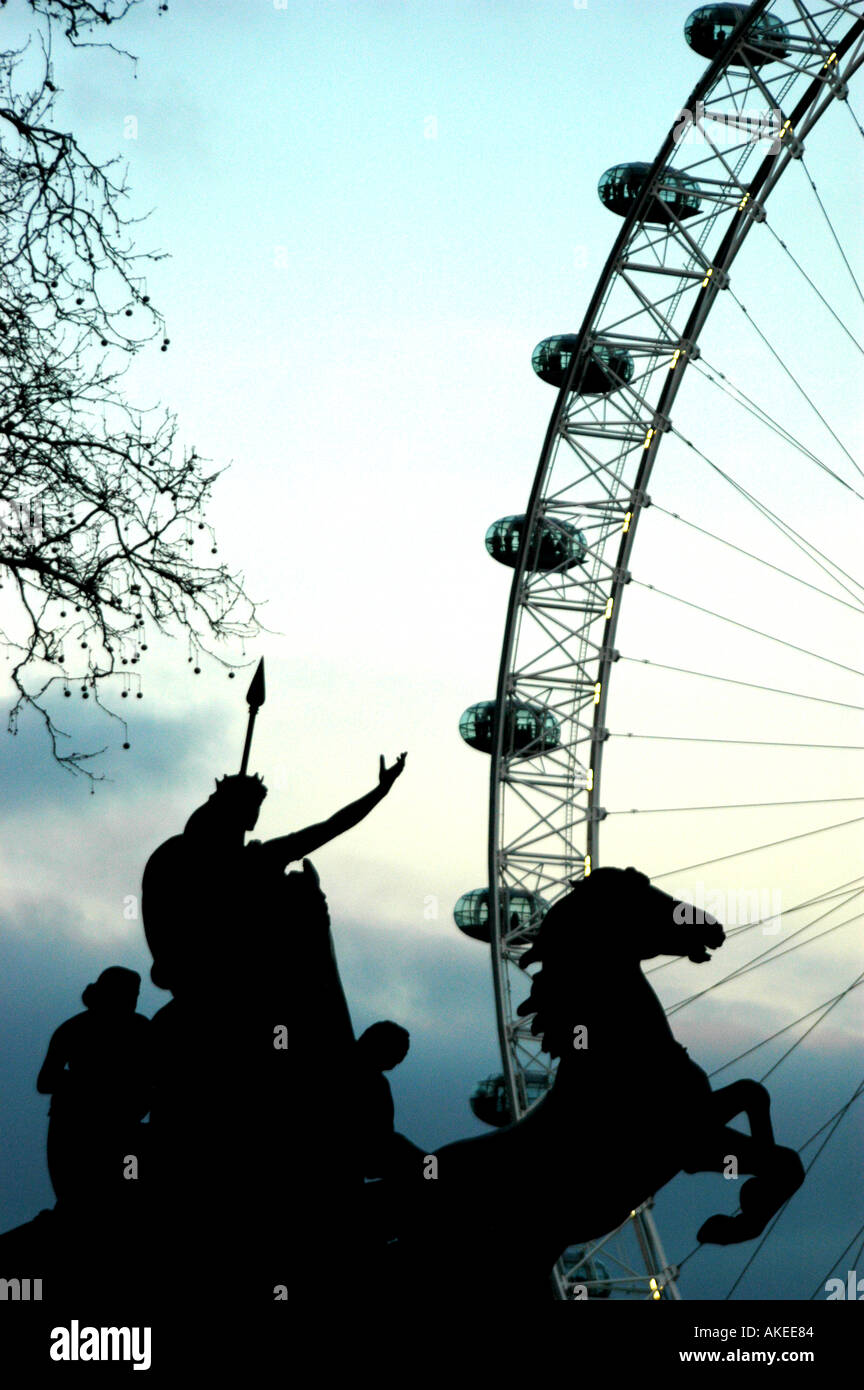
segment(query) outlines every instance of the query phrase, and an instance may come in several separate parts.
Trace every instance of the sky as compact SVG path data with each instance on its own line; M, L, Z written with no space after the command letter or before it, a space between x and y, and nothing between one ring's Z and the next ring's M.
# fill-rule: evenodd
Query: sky
M392 1079L399 1128L429 1148L484 1130L467 1105L474 1084L499 1068L488 954L452 925L454 900L485 881L488 761L458 739L462 709L494 693L510 580L483 548L489 523L524 509L555 393L531 373L530 352L543 336L576 330L619 225L595 195L599 174L622 159L650 160L704 68L681 34L690 7L673 0L458 0L175 0L163 16L146 4L123 21L123 40L139 62L95 50L57 51L58 114L94 156L126 164L139 247L171 253L148 273L147 290L166 315L171 351L143 353L127 376L130 399L176 410L182 439L222 469L211 514L226 560L243 574L268 630L244 655L266 657L268 698L257 724L252 762L270 787L257 834L280 834L318 820L375 785L378 757L409 750L405 774L369 820L316 855L356 1030L389 1016L411 1029L411 1054ZM66 716L109 779L93 788L54 767L39 727L23 718L17 737L0 736L2 901L0 1229L22 1222L52 1200L43 1154L47 1105L33 1085L53 1028L78 1009L82 988L110 963L150 970L136 903L144 862L239 761L245 724L244 684L209 663L194 677L181 639L152 643L125 753L116 730L77 706ZM675 894L757 892L783 904L785 935L806 920L787 909L860 873L860 824L702 870L682 866L864 814L861 803L632 816L649 808L859 796L862 711L685 678L621 660L610 695L601 862L635 863ZM633 577L854 668L861 667L860 611L846 610L671 519L670 511L839 595L840 588L772 531L678 440L664 442L634 553ZM852 573L858 573L859 501L691 370L676 406L676 427ZM754 233L735 267L734 290L847 446L861 436L855 348L772 238ZM621 653L862 706L861 677L711 620L631 583L617 639ZM859 921L818 943L732 982L674 1016L676 1035L709 1071L850 984L861 968ZM770 1300L809 1298L858 1226L860 1117L852 1110L736 1295ZM771 1079L778 1136L797 1146L848 1098L860 1078L861 1011L853 992ZM861 478L732 303L720 302L702 340L705 356L849 482ZM861 307L801 169L793 168L772 200L770 222L860 340ZM861 273L861 140L847 111L835 111L808 144L806 161L849 259ZM725 1201L718 1177L680 1178L657 1197L656 1219L670 1260L689 1254L700 1222ZM737 969L773 940L754 927L705 966L671 965L654 981L667 1005ZM688 1262L680 1290L694 1300L724 1297L750 1248L702 1251ZM630 732L843 744L848 750L785 750L627 739ZM2 23L12 38L26 30L23 4L9 3ZM151 1015L168 997L146 982L139 1007ZM790 1036L748 1061L761 1077ZM855 915L856 900L814 930Z

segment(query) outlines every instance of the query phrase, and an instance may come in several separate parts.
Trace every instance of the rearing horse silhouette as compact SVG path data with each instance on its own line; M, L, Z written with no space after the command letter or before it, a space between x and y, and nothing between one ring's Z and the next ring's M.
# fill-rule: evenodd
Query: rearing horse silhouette
M683 955L698 964L725 941L722 925L659 890L635 869L601 868L551 908L521 964L543 963L518 1014L534 1017L531 1031L542 1039L543 1050L560 1060L553 1088L524 1118L494 1133L449 1144L437 1152L437 1179L405 1183L404 1229L394 1259L432 1287L482 1298L481 1270L490 1294L501 1294L501 1280L543 1297L553 1265L568 1246L585 1244L622 1224L632 1211L680 1172L728 1171L733 1158L740 1173L754 1175L739 1189L740 1215L712 1215L697 1232L700 1242L730 1244L755 1238L804 1179L798 1154L774 1142L768 1091L754 1080L741 1080L713 1093L707 1076L675 1040L660 1003L639 964L657 955ZM749 1136L727 1124L741 1112L749 1119Z

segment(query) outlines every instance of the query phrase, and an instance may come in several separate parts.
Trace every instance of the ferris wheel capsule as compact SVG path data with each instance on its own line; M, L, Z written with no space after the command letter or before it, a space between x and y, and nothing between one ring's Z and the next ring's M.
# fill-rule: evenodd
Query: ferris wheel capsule
M511 700L507 702L503 746L507 753L535 756L552 751L560 746L560 724L545 707L522 701ZM488 700L471 705L460 717L459 726L460 735L469 746L488 754L493 753L496 701Z
M647 224L664 225L671 223L674 216L681 222L698 214L701 208L700 185L695 179L667 166L660 173L658 187L648 201L641 220ZM598 194L605 207L625 218L641 194L652 166L643 162L630 162L613 166L605 171L598 182Z
M537 927L549 909L550 904L537 893L526 890L511 889L501 896L500 912L502 932ZM464 934L487 945L491 944L491 930L489 912L489 888L479 888L463 893L454 907L454 922Z
M748 10L749 6L725 3L711 3L699 7L691 13L684 25L685 38L689 46L700 56L713 59L725 44ZM789 51L789 33L784 23L773 14L763 13L753 20L748 31L748 42L728 61L731 67L758 67L787 58Z
M635 370L632 355L625 350L612 348L602 343L596 343L574 388L581 395L597 394L605 395L617 387L631 381ZM542 340L532 352L532 367L541 380L560 389L566 379L573 356L580 344L577 335L560 335Z
M512 1123L515 1118L508 1094L505 1075L501 1074L489 1076L479 1083L470 1098L471 1110L478 1119L491 1127L502 1128ZM524 1072L523 1081L526 1103L530 1106L543 1097L550 1090L551 1080L546 1071Z
M531 572L563 571L584 563L587 550L586 536L570 523L546 517L538 520L533 531L526 561L526 571ZM526 519L523 514L501 518L493 523L486 532L485 544L490 557L513 569L518 561Z

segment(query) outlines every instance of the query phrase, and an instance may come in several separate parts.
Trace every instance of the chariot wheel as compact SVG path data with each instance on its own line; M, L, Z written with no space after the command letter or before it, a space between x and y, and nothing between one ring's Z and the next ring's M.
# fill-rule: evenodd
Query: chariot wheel
M558 391L526 508L491 524L485 540L490 556L513 571L496 695L465 710L459 725L464 740L490 757L488 882L459 899L456 923L490 945L502 1063L498 1118L523 1116L550 1085L555 1070L517 1009L531 985L519 962L549 906L601 863L634 863L662 887L692 901L693 874L708 873L712 891L740 894L742 864L764 896L746 922L705 903L728 922L726 957L704 980L674 965L655 984L681 979L665 1001L672 1012L812 941L853 921L864 881L848 858L861 850L861 768L861 627L864 587L853 577L864 477L848 446L850 374L861 342L846 322L864 303L854 269L855 249L832 219L831 197L854 172L825 156L824 132L861 144L862 129L849 100L850 84L864 57L864 3L759 0L748 5L702 4L684 25L694 69L708 62L652 161L622 163L601 174L599 197L622 224L578 329L546 338L533 351L534 370ZM649 1202L621 1228L558 1263L556 1296L678 1298L681 1257L667 1258ZM818 226L827 248L814 268L811 245ZM762 381L749 366L758 347L768 365ZM849 991L819 1002L820 1021ZM801 1000L782 1001L794 1018ZM704 1066L704 1033L694 1034Z

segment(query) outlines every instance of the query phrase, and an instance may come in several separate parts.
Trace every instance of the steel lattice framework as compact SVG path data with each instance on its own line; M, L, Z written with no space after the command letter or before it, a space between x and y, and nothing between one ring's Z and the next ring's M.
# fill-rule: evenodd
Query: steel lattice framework
M511 892L533 893L550 903L599 863L599 828L603 820L602 769L607 701L618 624L631 555L658 449L673 425L675 402L710 310L729 285L733 264L750 230L765 219L765 203L791 163L801 157L809 133L833 103L846 99L849 80L864 59L864 3L788 4L756 0L685 102L623 224L592 296L549 424L529 500L512 584L497 688L491 766L489 829L489 914L499 1035L512 1112L518 1117L528 1109L524 1073L551 1069L526 1021L514 1014L510 977L539 923L507 914ZM642 1209L632 1218L646 1273L629 1270L626 1277L643 1297L678 1296L648 1210ZM583 563L548 571L530 569L529 554L538 526L551 521L577 525L586 543ZM561 727L558 746L514 744L513 703L544 707ZM581 381L598 352L630 354L635 368L629 382L619 374L607 395L582 395ZM645 218L658 199L682 186L670 171L698 184L699 212L682 218L666 200L668 220L660 226ZM774 11L790 36L783 55L753 65L758 20ZM753 107L777 114L754 137ZM574 1277L562 1263L557 1274L561 1298ZM592 1258L606 1243L581 1256L581 1278Z

